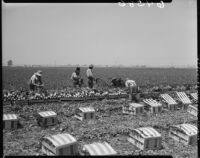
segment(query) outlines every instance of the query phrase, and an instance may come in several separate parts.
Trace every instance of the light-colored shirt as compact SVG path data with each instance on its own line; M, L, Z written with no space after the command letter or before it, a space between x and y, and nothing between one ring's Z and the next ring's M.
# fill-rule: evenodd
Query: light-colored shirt
M72 80L80 78L80 75L78 75L74 72L73 71L71 78Z
M132 87L136 86L136 82L133 80L127 80L125 83L126 87Z
M93 73L91 69L87 69L86 73L87 77L93 77Z
M30 80L31 83L35 85L40 83L39 79L36 74L33 74L33 75Z

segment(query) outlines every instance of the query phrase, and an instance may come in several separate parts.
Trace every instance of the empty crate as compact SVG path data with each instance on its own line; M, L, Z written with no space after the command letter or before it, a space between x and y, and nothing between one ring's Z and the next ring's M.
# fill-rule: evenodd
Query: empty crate
M13 114L4 114L3 117L3 128L6 129L17 129L18 125L18 120L17 115Z
M76 109L75 113L75 117L80 120L82 121L83 120L95 119L95 109L91 107L81 107L77 109Z
M157 150L161 149L162 146L161 145L162 139L161 134L157 132L154 128L150 127L140 127L142 128L134 129L132 130L129 135L128 141L137 147L141 150Z
M186 94L185 92L176 92L176 93L178 97L178 98L182 104L183 105L183 109L187 109L189 104L193 104L192 103L189 98Z
M63 133L65 134L60 134L54 135L47 137L42 138L42 152L47 155L77 155L78 153L78 145L76 139L74 137L67 133Z
M51 111L46 111L42 112L39 112L37 116L37 121L40 126L48 126L57 124L58 120L57 119L57 114L55 112Z
M192 93L190 94L193 99L194 102L197 103L198 97L197 93Z
M196 104L194 105L189 105L187 111L188 112L193 115L197 117L198 115L198 107L197 106L199 105Z
M149 99L144 99L143 101L146 105L144 108L152 113L160 113L162 110L162 104L156 101L157 100Z
M130 103L127 105L123 106L123 113L127 114L131 114L135 115L140 114L144 112L144 105L136 103Z
M162 99L165 106L166 104L167 108L168 109L172 111L177 110L178 103L168 94L161 94L160 96Z
M96 143L85 145L84 144L83 150L83 154L87 156L88 155L92 156L96 155L94 156L109 155L117 155L117 152L106 142L102 142L104 143Z
M171 126L169 134L170 137L177 141L182 143L186 145L195 145L197 142L197 127L193 125L189 124L181 124L177 125Z

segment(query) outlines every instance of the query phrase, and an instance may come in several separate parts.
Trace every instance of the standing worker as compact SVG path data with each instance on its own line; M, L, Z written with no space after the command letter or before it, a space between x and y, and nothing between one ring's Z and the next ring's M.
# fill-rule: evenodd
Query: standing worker
M73 83L74 88L78 87L76 86L81 87L83 83L83 79L81 79L80 72L80 67L77 67L75 71L75 72L72 73L71 79Z
M93 84L94 80L93 71L92 70L94 66L91 64L90 63L89 67L86 72L86 75L88 79L88 86L89 88L93 88Z
M29 81L29 87L31 91L35 91L37 88L40 88L44 86L42 82L42 77L41 79L42 75L42 71L40 70L37 71L37 72L33 74Z
M133 93L136 93L137 91L137 86L135 81L133 80L128 79L130 78L126 78L125 85L129 90L129 97L130 101L135 100L137 103L138 101L138 99L134 97L134 100L133 97Z

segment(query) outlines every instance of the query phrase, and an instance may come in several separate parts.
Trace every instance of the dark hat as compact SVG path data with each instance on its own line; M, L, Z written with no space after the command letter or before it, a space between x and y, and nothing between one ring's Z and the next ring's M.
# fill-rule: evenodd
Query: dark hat
M79 71L80 69L80 67L76 67L76 71Z
M92 63L91 65L90 63L89 68L93 68L94 67Z

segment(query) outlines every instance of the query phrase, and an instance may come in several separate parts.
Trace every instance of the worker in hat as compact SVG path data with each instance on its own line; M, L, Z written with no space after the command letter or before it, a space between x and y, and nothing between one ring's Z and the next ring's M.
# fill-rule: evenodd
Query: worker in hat
M44 86L42 82L42 72L43 71L39 70L37 72L33 74L29 81L29 87L31 91L34 91L38 88L40 88Z
M88 79L88 86L89 88L93 88L93 83L95 79L93 75L93 71L92 71L94 66L91 64L90 63L89 67L86 72L86 75Z
M83 80L80 75L80 67L77 67L75 71L75 72L72 73L71 78L71 79L73 83L74 88L81 87L83 83Z
M137 100L134 96L133 98L133 93L136 93L138 88L135 81L128 78L126 78L125 85L126 87L129 91L129 99L130 101L134 100L137 101Z

